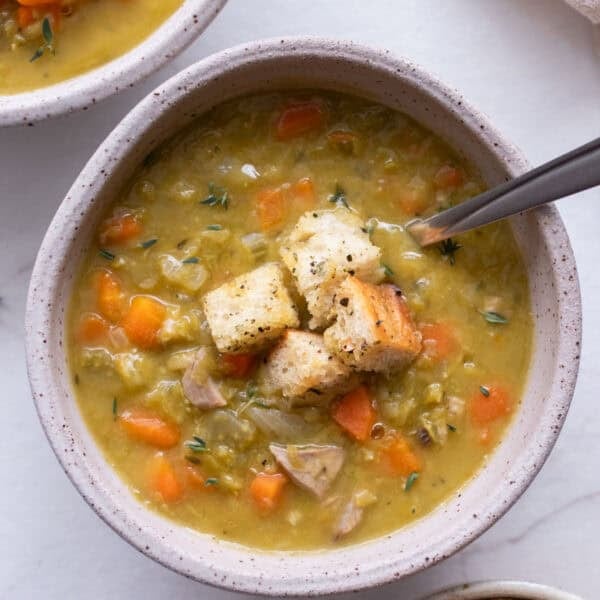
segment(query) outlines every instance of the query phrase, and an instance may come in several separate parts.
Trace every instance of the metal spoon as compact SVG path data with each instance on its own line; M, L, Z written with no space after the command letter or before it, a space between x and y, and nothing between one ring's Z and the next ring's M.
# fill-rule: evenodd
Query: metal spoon
M406 224L406 229L422 247L439 242L453 236L598 185L600 185L600 138L597 139L536 168L514 179L485 192L451 208L425 219L415 219Z

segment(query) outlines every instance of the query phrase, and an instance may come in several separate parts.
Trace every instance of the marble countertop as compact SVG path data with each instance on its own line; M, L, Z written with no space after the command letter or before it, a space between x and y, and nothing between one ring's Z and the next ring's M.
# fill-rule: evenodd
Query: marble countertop
M415 61L461 91L537 164L600 135L600 61L592 25L558 0L322 0L305 3L293 0L231 0L206 34L180 57L144 83L83 113L26 128L0 131L0 363L2 367L2 434L0 441L0 599L130 598L231 599L242 596L202 586L171 572L141 555L106 527L85 504L61 470L46 441L33 408L25 372L23 341L23 317L27 283L41 238L62 197L92 151L130 107L166 77L207 54L250 39L287 34L315 34L355 40L394 51ZM525 579L564 588L589 600L600 598L600 360L600 277L597 266L600 255L600 193L599 189L562 201L558 206L569 230L579 267L584 307L584 342L579 382L565 428L547 464L525 494L504 518L474 543L445 562L395 584L360 594L360 598L415 600L449 584L489 578Z

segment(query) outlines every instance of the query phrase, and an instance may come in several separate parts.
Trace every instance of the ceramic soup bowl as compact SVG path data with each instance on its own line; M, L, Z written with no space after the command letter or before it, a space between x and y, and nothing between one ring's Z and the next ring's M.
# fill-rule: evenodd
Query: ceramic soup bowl
M574 257L562 222L555 208L547 207L512 218L511 225L528 270L535 330L535 342L530 371L521 405L500 446L473 479L434 511L413 524L381 537L353 546L309 552L266 552L219 540L170 521L142 506L107 463L81 418L73 393L65 353L65 313L80 261L105 208L152 149L213 106L234 97L255 92L308 87L335 90L365 97L404 112L443 138L475 166L490 187L527 170L526 160L486 120L455 93L408 61L352 44L312 38L291 38L254 42L219 53L191 66L155 90L120 123L88 162L60 207L44 239L32 274L26 318L29 377L39 415L56 455L79 492L103 520L138 549L163 564L194 579L230 589L276 595L322 594L363 588L398 579L444 559L480 535L506 512L532 481L554 445L565 418L574 389L580 349L581 304Z
M227 0L183 0L181 6L163 23L142 42L121 56L99 67L51 86L11 95L0 95L0 126L28 124L59 115L84 109L134 84L158 69L173 58L202 33L223 7Z

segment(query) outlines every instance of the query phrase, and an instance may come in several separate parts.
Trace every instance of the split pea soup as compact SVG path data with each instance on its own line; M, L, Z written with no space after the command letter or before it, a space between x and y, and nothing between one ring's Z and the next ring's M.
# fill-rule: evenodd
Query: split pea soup
M85 73L122 55L140 43L168 18L181 4L182 0L0 0L0 95L8 95L45 87Z
M245 545L276 550L317 549L355 543L394 531L424 516L457 493L480 470L503 437L521 401L532 349L532 316L525 268L508 223L500 222L429 248L420 249L403 228L407 220L436 213L483 191L484 185L470 165L433 133L390 108L347 95L306 90L250 96L214 108L149 155L106 212L90 242L73 291L68 320L69 361L75 396L89 429L112 466L143 504L168 518L193 529Z

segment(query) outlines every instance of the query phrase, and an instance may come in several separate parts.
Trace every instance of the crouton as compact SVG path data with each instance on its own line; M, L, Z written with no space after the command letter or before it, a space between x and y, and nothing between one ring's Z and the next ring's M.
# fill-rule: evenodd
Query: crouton
M206 294L204 301L204 310L215 344L221 353L241 353L259 350L280 336L287 327L298 327L299 323L296 308L285 285L281 267L275 263L268 263L233 280Z
M400 369L405 366L417 356L421 349L421 335L414 325L408 307L400 290L391 284L374 285L364 282L355 277L348 277L340 286L335 295L332 313L336 318L336 322L324 332L324 341L328 350L336 355L341 361L355 369L365 371L388 372Z
M349 275L354 275L367 282L378 283L384 277L380 262L381 250L372 244L361 219L347 209L339 209L331 211L306 212L299 220L279 251L283 261L293 275L299 292L306 298L308 309L312 317L309 323L311 330L327 326L331 321L330 314L333 296L340 283Z
M261 385L267 393L280 393L285 398L291 400L291 405L323 404L335 396L344 393L356 385L356 379L349 368L326 350L321 334L296 330L288 330L266 359L261 372Z

